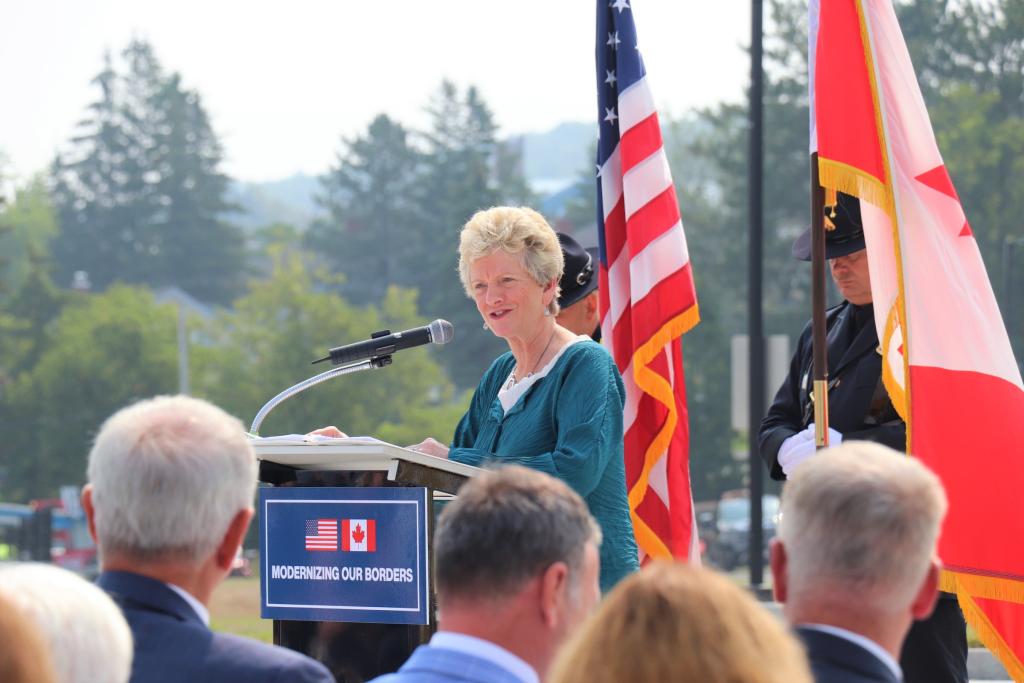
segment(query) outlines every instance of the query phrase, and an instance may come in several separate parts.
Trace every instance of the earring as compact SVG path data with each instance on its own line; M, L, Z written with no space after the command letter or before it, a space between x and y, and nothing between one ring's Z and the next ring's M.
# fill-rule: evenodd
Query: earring
M482 326L482 329L487 330L489 330L488 324L485 321Z

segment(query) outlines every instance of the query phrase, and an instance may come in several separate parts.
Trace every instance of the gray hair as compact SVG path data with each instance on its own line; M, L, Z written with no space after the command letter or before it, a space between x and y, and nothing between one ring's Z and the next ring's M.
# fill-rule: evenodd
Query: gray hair
M124 683L130 678L133 650L131 631L119 608L103 590L69 571L45 564L23 563L0 568L0 594L12 603L23 616L37 627L45 642L59 683Z
M948 504L939 478L918 460L876 443L852 441L818 454L797 468L783 489L779 535L786 549L789 592L795 597L841 585L860 602L870 601L872 609L899 610L909 605L920 586L935 555L938 535Z
M140 560L174 558L198 562L210 555L219 544L236 514L252 506L256 486L257 468L254 453L240 421L208 402L185 396L166 396L145 400L118 411L103 424L89 456L88 478L92 486L96 531L101 552L116 551Z
M524 267L539 285L545 286L554 280L556 284L555 296L549 308L552 315L556 315L559 311L557 300L560 293L558 283L564 271L564 257L557 235L540 213L528 207L515 207L501 206L476 212L464 226L460 235L459 256L459 271L461 280L468 297L473 298L469 270L473 262L499 249L521 256Z
M439 518L434 538L436 586L440 599L462 598L479 599L508 597L556 562L565 562L569 569L571 591L578 590L586 543L600 544L601 532L581 497L561 481L545 474L519 466L507 466L477 475L461 488L456 499L445 508Z

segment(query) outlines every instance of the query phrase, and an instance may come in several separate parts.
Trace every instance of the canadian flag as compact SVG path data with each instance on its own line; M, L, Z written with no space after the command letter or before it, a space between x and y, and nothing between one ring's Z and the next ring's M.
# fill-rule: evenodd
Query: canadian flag
M341 523L342 527L342 550L356 552L376 552L376 524L374 519L342 519Z
M944 483L950 504L938 547L944 566L942 588L957 593L961 607L983 643L1000 658L1013 680L1024 681L1024 520L1019 503L1024 492L1024 385L975 238L940 153L891 0L811 0L810 9L811 152L817 151L821 186L860 197L885 386L907 425L908 451L932 468Z

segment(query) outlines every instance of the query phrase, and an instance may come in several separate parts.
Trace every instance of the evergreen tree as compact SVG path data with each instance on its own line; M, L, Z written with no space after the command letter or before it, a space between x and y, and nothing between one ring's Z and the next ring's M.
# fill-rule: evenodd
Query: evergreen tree
M482 329L482 321L472 302L467 299L457 272L459 232L467 220L478 210L501 204L528 204L534 199L527 189L516 150L502 145L497 139L497 128L492 114L475 88L470 86L463 97L453 83L444 80L427 109L432 124L423 136L426 149L425 174L419 186L423 220L421 228L424 242L415 286L421 291L422 309L433 316L448 319L455 325L459 354L446 354L443 358L452 379L461 387L474 387L493 358L506 349L504 343Z
M358 304L379 302L391 284L406 287L416 284L424 235L420 226L420 208L416 201L416 185L421 179L421 155L410 145L408 132L402 125L382 114L372 121L365 135L345 141L345 150L339 154L335 165L321 181L323 193L318 201L328 214L310 227L306 237L306 245L345 278L341 290L349 300Z
M226 302L239 291L243 250L239 231L221 218L230 207L225 198L228 180L218 169L223 153L197 94L182 87L178 74L166 75L149 44L135 40L121 54L126 67L120 73L110 56L95 81L102 94L90 107L66 153L58 157L53 166L55 202L62 234L53 247L58 283L70 282L74 271L85 270L96 287L103 289L114 281L180 286L201 299Z

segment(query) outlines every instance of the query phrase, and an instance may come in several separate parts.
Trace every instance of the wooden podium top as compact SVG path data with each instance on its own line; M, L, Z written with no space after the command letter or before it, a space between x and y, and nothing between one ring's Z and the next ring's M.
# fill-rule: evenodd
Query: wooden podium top
M387 471L389 480L400 481L409 478L401 476L420 473L419 479L429 479L431 487L454 494L461 483L480 472L480 468L421 453L367 437L341 438L295 436L252 438L252 443L257 459L297 469L325 471L336 470L359 471ZM448 482L444 486L437 482Z

